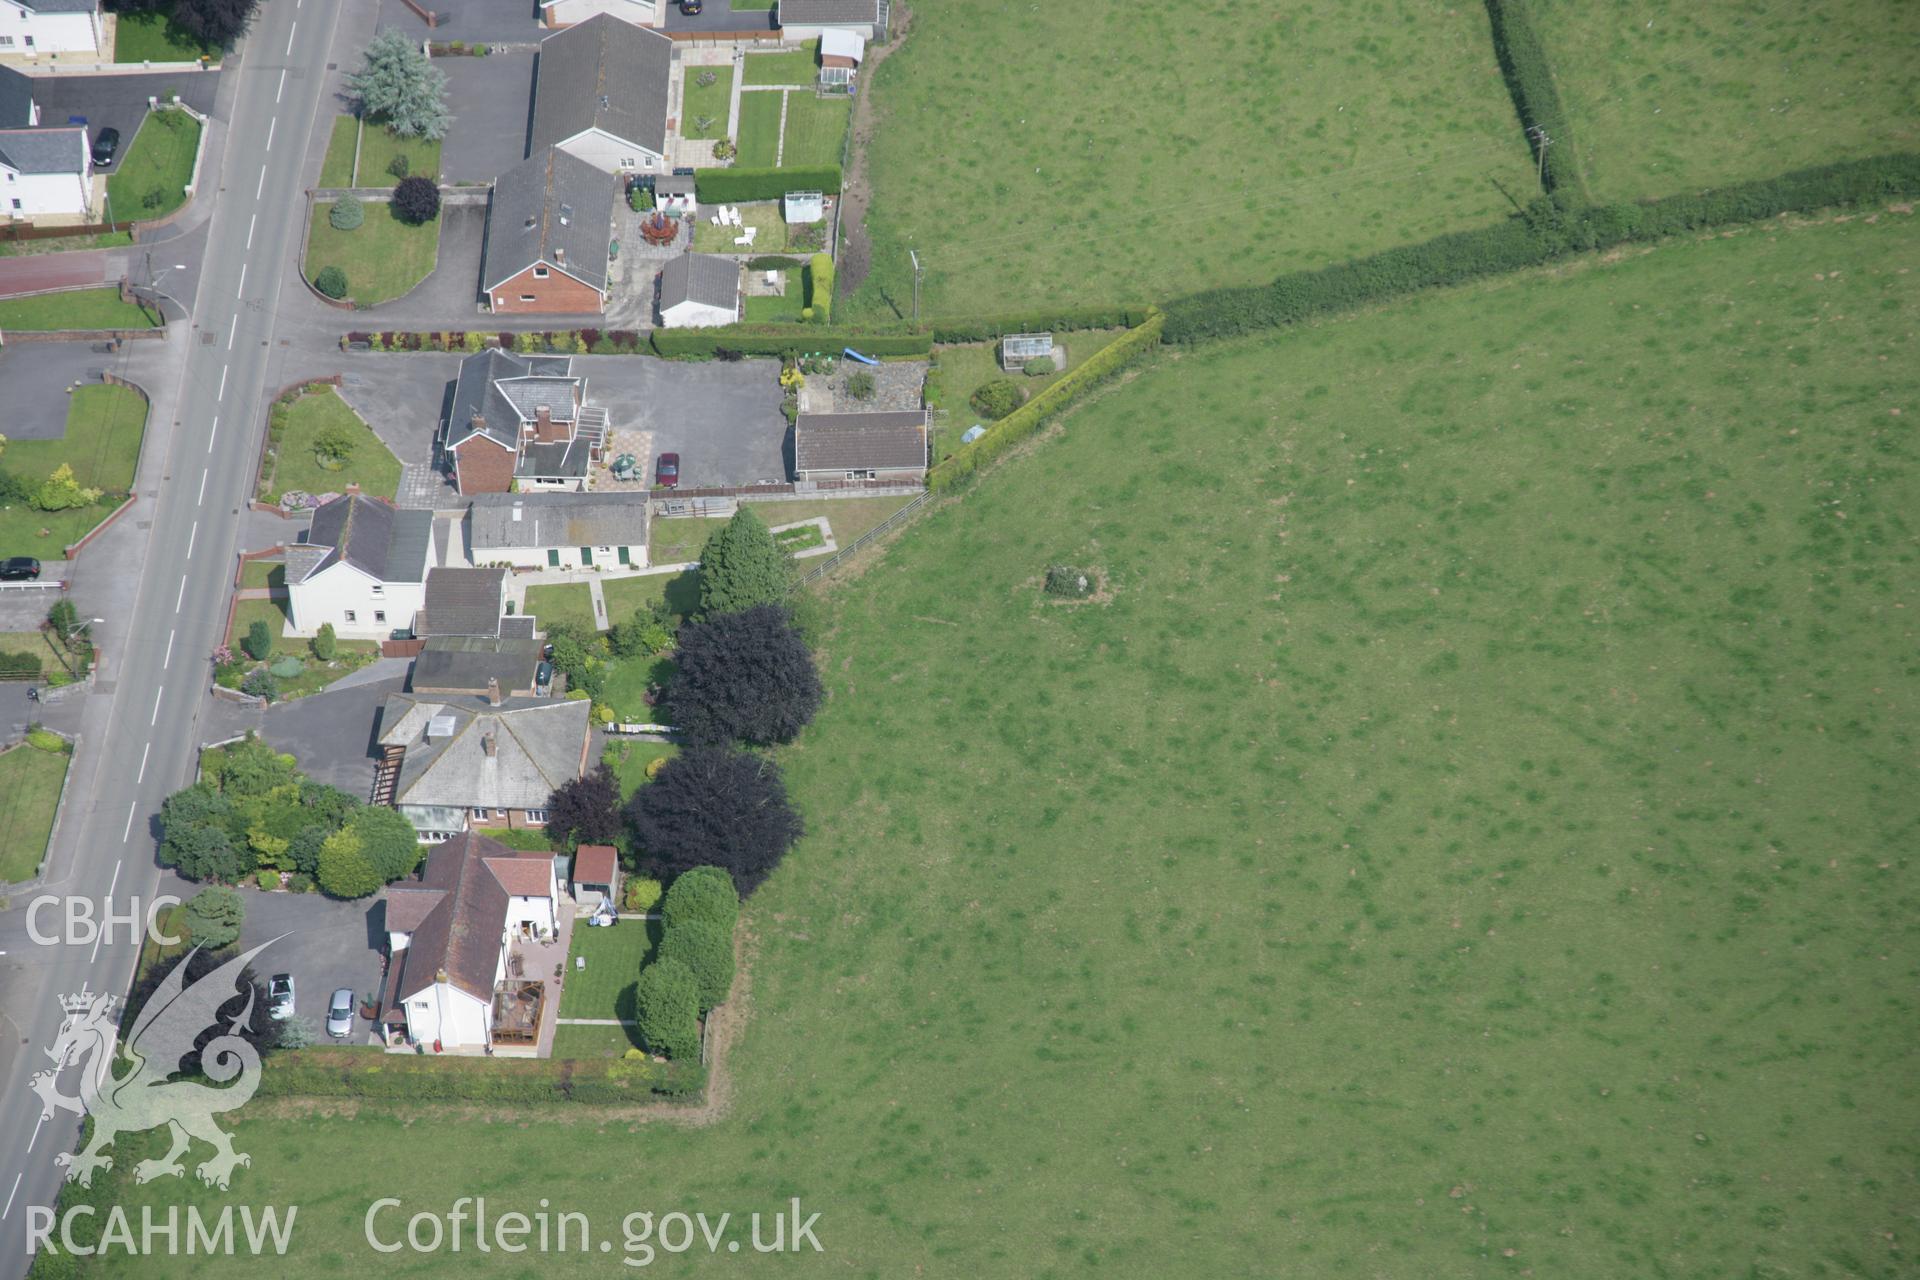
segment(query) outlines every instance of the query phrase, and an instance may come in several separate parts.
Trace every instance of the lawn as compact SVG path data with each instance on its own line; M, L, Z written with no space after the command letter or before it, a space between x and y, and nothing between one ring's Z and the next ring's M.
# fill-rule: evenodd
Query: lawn
M777 545L790 553L796 553L825 545L825 538L817 525L803 524L795 527L776 530L773 535Z
M606 669L604 703L612 708L622 722L637 723L659 722L659 716L665 714L647 705L644 694L650 685L664 685L677 668L669 656L636 657L611 660Z
M1496 181L1523 199L1538 189L1527 147L1496 64L1485 6L1399 0L1364 6L1273 0L1243 14L1243 6L1119 5L1100 0L1053 0L1045 5L939 4L916 7L913 34L862 80L880 122L869 150L873 273L842 309L886 318L911 306L910 244L923 251L922 315L1001 314L1011 309L1152 301L1212 285L1261 283L1278 274L1491 222L1513 210Z
M973 425L989 422L973 409L968 400L980 385L1005 377L1018 381L1030 397L1123 335L1124 330L1088 331L1057 334L1057 344L1066 348L1066 365L1051 374L1030 376L1022 372L1010 374L1000 370L998 342L940 347L929 373L927 396L929 407L948 410L946 418L935 418L934 457L943 458L959 446L959 436Z
M140 329L156 327L158 318L137 304L122 302L115 286L62 291L0 300L0 331L18 331Z
M776 165L779 149L781 124L780 120L781 100L785 95L778 92L743 92L741 99L737 143L739 150L733 164L739 167L756 168L770 168ZM753 58L749 56L748 65L750 84Z
M731 66L710 67L689 65L685 69L684 104L681 119L681 132L684 137L698 139L716 139L726 136L734 72ZM712 85L702 85L697 82L701 73L713 73L716 78ZM702 128L697 122L705 118L712 122Z
M106 185L115 220L148 220L169 215L186 201L186 185L191 181L202 128L199 121L183 109L154 109L147 114Z
M438 179L442 142L435 140L400 137L383 125L369 122L362 132L355 184L364 187L391 187L403 176L417 176ZM403 175L393 173L389 166L402 155L407 159L407 173Z
M440 218L415 226L398 220L389 204L367 202L361 227L347 232L335 229L328 220L332 202L321 202L314 205L306 263L309 281L327 266L339 266L346 272L349 298L364 308L404 295L430 274L436 264Z
M45 855L70 758L67 750L51 751L23 742L0 753L0 833L0 883L31 880Z
M1180 352L1078 410L1060 431L928 515L829 601L820 715L783 762L808 835L748 906L753 1014L729 1053L729 1107L712 1125L525 1125L486 1105L428 1123L409 1105L252 1109L231 1125L252 1161L224 1194L178 1178L138 1185L122 1160L95 1193L140 1206L300 1203L290 1279L376 1264L361 1222L395 1175L367 1151L403 1148L422 1167L476 1172L410 1198L407 1213L484 1191L495 1214L549 1200L602 1220L644 1203L735 1214L803 1197L827 1253L793 1261L795 1274L1027 1276L1902 1276L1914 1150L1915 793L1910 730L1920 711L1910 620L1920 469L1913 432L1920 225L1889 218L1702 240L1452 292L1295 332ZM217 1280L258 1270L248 1257L132 1258L95 1259L103 1274ZM1043 603L1037 581L1055 561L1094 568L1111 594L1081 606ZM545 1255L543 1275L605 1275L604 1257ZM673 1269L716 1277L741 1268L698 1251Z
M788 524L821 516L827 517L836 542L843 547L899 510L911 497L892 496L765 503L755 504L756 511L769 526ZM709 536L727 523L725 518L676 517L653 519L649 557L654 563L681 563L699 559ZM613 602L610 583L608 599L610 610Z
M676 573L657 573L613 579L603 582L603 594L610 622L615 624L631 619L642 607L648 607L656 600L664 599L682 619L698 610L698 569ZM680 559L658 560L655 556L657 546L649 548L649 557L659 563L684 563L691 555ZM686 549L671 542L666 549L681 557ZM651 523L656 535L662 522L657 519ZM704 535L699 546L704 547Z
M609 741L600 760L612 769L619 782L622 798L628 798L647 781L646 770L652 760L670 758L679 753L679 747L673 744L633 739Z
M218 45L204 43L182 29L167 16L153 12L123 13L117 15L114 46L114 59L117 63L162 62L191 62L203 58L218 59L222 51Z
M90 506L53 512L39 511L24 503L0 505L0 558L25 554L46 560L61 558L64 547L79 539L117 507L133 485L145 428L146 404L137 393L118 385L84 385L70 392L64 436L51 440L9 440L1 466L16 475L42 481L63 464L72 467L77 484L104 491L100 501Z
M559 1017L633 1019L633 984L655 945L648 922L624 921L612 927L588 927L577 922L573 932L560 1006ZM576 959L584 957L587 963L584 970L576 968Z
M789 50L776 53L749 52L745 56L743 85L757 85L812 86L819 75L819 41L813 40Z
M804 290L797 271L781 272L782 293L777 296L748 296L745 300L745 320L749 322L784 322L795 323L800 322L804 299Z
M309 639L284 635L287 616L285 601L248 599L238 602L226 643L235 655L245 659L249 667L256 665L242 650L241 643L255 620L266 622L274 640L268 661L289 656L300 658L306 665L299 675L278 679L280 700L289 700L317 692L351 672L367 665L378 657L379 645L371 641L341 639L336 641L336 658L330 663L322 663L315 658Z
M334 119L318 185L324 188L344 188L353 186L355 157L359 128L358 118L351 115L340 115Z
M556 623L572 624L591 632L597 630L589 586L583 582L529 586L526 590L523 613L534 614L543 630ZM613 616L609 605L610 622Z
M710 220L711 214L703 214L695 223L693 250L702 253L766 255L782 253L787 247L787 228L778 202L757 202L735 206L741 211L742 227L716 226ZM752 247L736 245L733 241L743 234L746 227L755 227L759 229Z
M19 257L126 246L133 242L130 230L87 235L57 236L25 240L0 240L0 257Z
M285 587L285 566L282 561L252 560L244 563L241 570L241 586L248 588L280 589Z
M0 632L0 652L29 655L39 661L43 672L52 666L57 669L58 665L49 649L47 641L39 631Z
M844 140L851 113L851 98L843 96L820 98L811 93L790 93L788 99L783 148L780 160L781 167L838 165L841 161Z
M1536 19L1565 101L1580 157L1596 196L1611 199L1663 196L1716 184L1768 177L1793 168L1920 147L1920 6L1819 0L1797 5L1702 5L1666 0L1613 0L1609 3L1536 5Z
M343 492L348 484L356 482L367 495L390 499L396 495L402 464L371 429L329 385L316 385L286 405L276 405L273 410L271 473L263 478L260 487L263 502L277 503L282 493L290 490L314 494ZM315 447L319 433L332 427L344 430L355 445L343 463L330 466L322 461Z

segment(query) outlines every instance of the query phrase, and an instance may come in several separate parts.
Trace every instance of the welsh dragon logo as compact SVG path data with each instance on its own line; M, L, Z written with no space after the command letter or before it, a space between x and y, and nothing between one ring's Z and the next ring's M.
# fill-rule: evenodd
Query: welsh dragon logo
M235 957L187 987L185 977L194 949L169 973L140 1012L117 1060L115 1009L119 997L85 991L61 999L66 1016L55 1042L46 1052L54 1066L32 1076L32 1089L41 1098L43 1121L62 1111L90 1116L94 1123L90 1140L80 1152L57 1155L68 1179L88 1187L95 1172L112 1169L112 1157L103 1152L121 1133L136 1133L164 1125L171 1129L171 1148L163 1158L143 1160L134 1167L137 1182L185 1174L182 1162L194 1138L213 1146L215 1154L195 1170L204 1183L226 1190L236 1167L250 1164L250 1157L234 1149L231 1136L214 1122L215 1115L242 1107L257 1089L261 1064L256 1048L239 1034L253 1013L253 988L246 985L246 1006L201 1048L202 1080L172 1079L202 1033L222 1023L219 1009L237 998L243 969L269 942ZM83 1061L78 1097L62 1094L57 1081L64 1070ZM133 1068L115 1072L116 1060Z

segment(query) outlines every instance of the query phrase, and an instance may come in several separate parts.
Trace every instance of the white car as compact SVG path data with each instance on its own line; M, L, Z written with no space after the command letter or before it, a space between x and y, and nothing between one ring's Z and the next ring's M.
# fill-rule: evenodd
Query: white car
M345 1038L351 1034L354 1026L354 991L348 987L335 990L330 999L325 1027L327 1035L334 1038Z
M277 1019L286 1019L292 1017L294 1012L295 994L294 980L289 973L274 974L270 979L268 987L268 997L272 1016Z

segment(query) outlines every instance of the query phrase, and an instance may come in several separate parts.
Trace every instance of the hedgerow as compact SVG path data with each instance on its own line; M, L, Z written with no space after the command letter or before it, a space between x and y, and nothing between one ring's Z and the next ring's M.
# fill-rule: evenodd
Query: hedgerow
M662 1063L643 1058L595 1060L428 1057L370 1054L363 1049L324 1046L271 1055L261 1075L257 1093L267 1097L325 1097L412 1100L449 1100L524 1103L616 1103L697 1093L704 1085L705 1073L694 1061Z
M651 338L655 352L664 357L713 359L721 352L752 356L770 356L793 352L826 352L837 354L847 346L874 357L926 355L931 349L932 334L907 332L884 334L810 325L757 324L691 329L654 329Z
M953 344L989 341L1010 334L1101 329L1130 328L1144 322L1152 312L1151 306L1120 306L1072 308L1002 315L938 319L933 323L933 340L938 343Z
M1541 170L1543 185L1547 193L1570 192L1583 201L1588 198L1567 116L1556 85L1545 47L1534 27L1527 0L1486 0L1496 55L1517 112L1538 158L1542 135L1552 141L1546 147Z
M729 168L701 169L696 176L696 193L699 203L744 202L781 199L787 192L814 191L833 194L841 191L842 172L837 165L755 169Z

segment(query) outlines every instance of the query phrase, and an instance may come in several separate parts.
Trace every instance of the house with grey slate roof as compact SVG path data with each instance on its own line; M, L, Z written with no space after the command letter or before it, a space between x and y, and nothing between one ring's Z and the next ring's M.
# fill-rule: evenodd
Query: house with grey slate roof
M496 313L601 313L607 304L614 207L621 186L620 179L557 147L549 147L495 179L489 213L481 278L490 308Z
M611 174L667 170L669 101L674 57L672 40L660 33L603 13L543 39L536 66L531 153L536 156L555 146Z
M0 0L0 54L36 57L69 53L92 54L99 52L102 41L103 22L100 0Z
M426 579L436 560L430 511L399 510L387 502L349 493L315 509L306 535L286 549L285 574L288 593L288 635L311 636L329 622L339 637L384 640L394 631L411 628L425 601Z
M778 0L776 15L783 42L799 43L820 38L825 32L838 30L854 32L871 41L885 38L889 17L887 0Z
M669 260L661 272L658 305L661 324L666 327L702 327L731 324L739 317L741 306L741 269L738 261L726 256L687 252Z
M411 821L423 840L443 840L466 829L542 827L547 822L547 804L554 790L585 773L590 744L589 702L582 700L514 697L504 688L485 696L402 693L389 694L380 711L374 802L392 805Z
M449 417L442 430L441 445L452 461L455 486L461 494L585 490L591 463L598 460L607 435L608 416L603 408L586 404L586 379L574 372L571 356L523 356L496 348L472 354L461 363Z
M922 410L814 414L800 413L795 423L795 470L797 480L876 480L908 483L924 481L928 465L927 440L928 411Z
M468 511L468 545L476 562L526 568L646 567L650 500L648 492L581 493L482 494L475 497Z
M9 67L0 67L0 217L17 220L54 217L83 218L90 212L92 167L86 128L79 126L41 127L41 115L32 92L32 79ZM0 15L4 15L9 0L0 0Z

